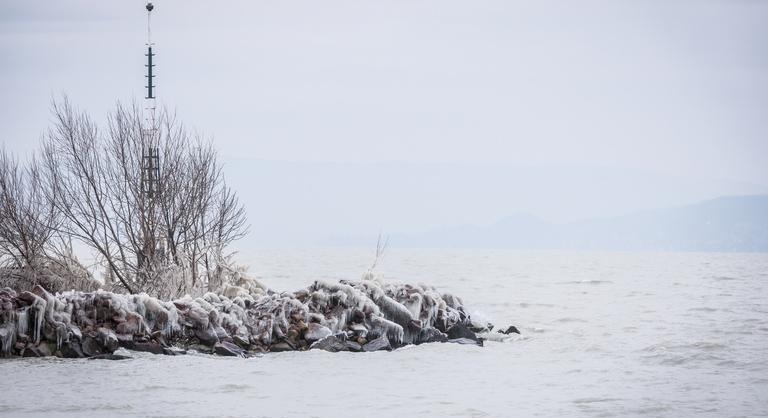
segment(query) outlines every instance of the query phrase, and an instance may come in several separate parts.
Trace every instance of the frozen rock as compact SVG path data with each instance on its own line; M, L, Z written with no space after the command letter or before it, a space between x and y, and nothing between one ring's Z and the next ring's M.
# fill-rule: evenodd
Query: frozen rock
M214 347L214 352L219 355L224 356L228 356L245 357L245 351L234 343L226 342L216 343Z
M505 330L503 330L499 329L498 332L504 334L508 335L512 333L514 333L521 334L519 330L513 325L511 325Z
M123 343L121 346L126 349L134 351L144 352L148 352L154 354L165 354L164 347L159 344L155 342L138 342L130 341L132 342Z
M58 351L61 357L66 358L81 358L85 357L79 342L72 340L62 344Z
M421 329L415 342L417 344L437 342L445 342L448 340L448 336L435 328L425 328Z
M28 345L23 351L22 357L45 357L46 353L38 347L33 345ZM51 353L47 353L48 356Z
M447 330L447 338L452 340L457 339L469 339L477 342L478 338L474 332L469 329L467 325L460 323L454 325Z
M362 347L363 351L368 352L383 350L391 350L392 348L390 344L389 340L386 336L382 336L378 338L368 342Z
M449 339L448 342L453 343L465 345L474 345L483 346L483 344L482 340L475 340L468 338L457 338L455 339Z
M310 323L305 333L304 338L307 341L311 343L320 340L329 336L333 333L329 328L316 323Z
M326 351L333 352L346 351L347 349L345 338L341 337L342 333L338 335L329 335L324 338L317 341L310 346L310 349L318 349Z

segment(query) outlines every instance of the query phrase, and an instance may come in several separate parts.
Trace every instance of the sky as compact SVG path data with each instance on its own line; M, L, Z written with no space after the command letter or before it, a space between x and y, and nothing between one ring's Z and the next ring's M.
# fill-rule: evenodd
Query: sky
M227 1L157 0L152 20L159 102L175 110L188 125L214 138L229 180L244 198L257 240L303 244L335 232L406 231L465 223L488 224L513 213L526 212L557 221L614 215L725 195L768 192L768 2L753 0L641 1L489 1L423 0L397 1ZM146 14L143 1L0 1L0 144L13 151L29 155L50 123L50 100L64 94L102 121L116 102L143 98Z

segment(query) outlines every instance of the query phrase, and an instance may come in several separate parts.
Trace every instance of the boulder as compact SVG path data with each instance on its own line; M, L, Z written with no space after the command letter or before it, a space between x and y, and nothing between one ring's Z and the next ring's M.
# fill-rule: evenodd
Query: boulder
M362 351L362 345L359 343L355 341L348 341L350 340L346 341L346 347L347 351L360 352Z
M297 349L296 348L286 341L282 341L271 345L270 350L270 352L279 352L294 351Z
M163 353L164 355L175 356L183 355L187 354L187 351L182 349L171 347L163 347Z
M470 330L467 326L461 323L457 323L447 330L447 337L449 340L458 339L464 338L472 340L476 342L479 340L475 333Z
M465 345L472 345L483 346L483 343L481 339L474 340L469 338L458 338L454 339L449 339L448 342L451 343L455 343Z
M46 355L39 347L31 344L30 344L26 346L26 347L23 351L22 357L45 357Z
M318 341L333 334L330 329L326 327L316 323L310 323L304 335L304 339L310 343Z
M347 351L347 341L340 336L345 334L341 334L337 335L330 335L324 338L317 341L310 346L310 349L318 349L331 352Z
M115 329L118 334L131 334L131 335L139 333L141 327L141 323L142 319L140 315L136 313L132 312L128 312L125 317L125 321L118 323Z
M384 335L368 342L362 346L362 350L366 352L370 352L382 350L388 350L388 351L392 349L391 345L387 337Z
M250 345L248 338L237 334L232 337L234 343L244 349L248 349Z
M83 337L82 332L79 327L73 324L69 324L69 333L71 337L78 341L82 341Z
M226 356L245 357L245 351L234 343L226 342L222 342L214 344L214 351L216 355Z
M67 358L81 358L85 357L79 342L78 342L73 339L72 341L62 343L62 344L58 351L60 357Z
M434 328L424 328L419 331L415 344L429 343L436 342L445 342L449 339L447 335Z
M364 325L360 324L353 324L348 326L348 327L354 334L356 336L364 338L368 335L368 330Z
M513 325L511 325L505 330L503 330L499 329L498 332L504 334L508 334L506 335L513 333L521 334L519 330Z
M89 360L121 360L130 359L133 357L122 355L117 354L113 354L109 353L111 354L101 354L90 357Z
M143 352L148 352L154 354L165 354L164 347L159 344L155 342L142 342L131 341L127 342L122 342L121 346L129 350Z
M111 353L115 351L119 346L119 342L117 337L115 333L111 330L107 328L102 327L97 330L98 334L98 338L102 344L106 352Z
M203 329L195 329L195 337L203 344L209 346L213 346L220 341L216 333L211 327Z
M106 350L105 346L101 343L100 339L92 336L85 336L82 342L82 351L85 356L90 357L107 353L111 353Z

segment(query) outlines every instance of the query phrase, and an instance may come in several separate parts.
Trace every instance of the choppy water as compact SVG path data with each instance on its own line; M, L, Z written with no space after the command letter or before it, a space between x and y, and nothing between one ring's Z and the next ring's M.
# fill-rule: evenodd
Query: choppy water
M479 417L584 415L589 416L756 416L768 414L768 254L569 253L468 250L391 250L378 269L387 277L433 284L463 297L466 303L498 325L516 324L524 335L504 343L487 342L484 348L451 344L429 344L386 353L280 353L249 359L196 356L168 357L139 354L127 361L21 359L0 361L0 416L106 416L209 417L227 416L332 417L453 416ZM252 268L273 288L291 290L309 284L313 279L357 278L371 261L370 251L340 250L266 251L251 256Z

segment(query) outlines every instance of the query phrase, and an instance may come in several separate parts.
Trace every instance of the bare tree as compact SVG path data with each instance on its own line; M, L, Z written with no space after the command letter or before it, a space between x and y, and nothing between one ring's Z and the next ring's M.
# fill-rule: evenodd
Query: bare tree
M42 193L39 181L39 171L36 161L32 160L27 167L22 166L16 158L4 150L0 150L0 260L10 264L14 267L23 269L32 268L40 264L45 255L46 245L53 234L58 222L58 213Z
M58 230L86 244L100 256L107 270L107 276L128 292L142 291L169 296L205 288L217 268L210 260L221 261L228 246L247 232L245 211L232 190L226 186L216 152L211 143L187 132L174 116L163 110L146 123L139 107L119 105L109 117L106 131L102 133L88 115L75 109L66 98L53 104L54 125L45 138L41 154L42 168L41 183L52 206L61 213L64 220ZM141 158L150 148L158 151L157 183L147 183L147 161Z

